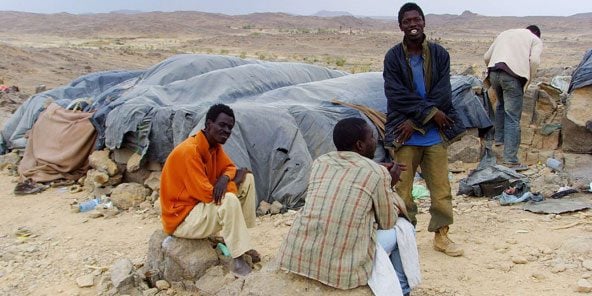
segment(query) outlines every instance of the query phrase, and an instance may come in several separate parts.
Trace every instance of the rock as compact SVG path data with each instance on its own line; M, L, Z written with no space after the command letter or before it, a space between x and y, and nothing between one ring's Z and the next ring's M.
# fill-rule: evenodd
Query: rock
M582 293L587 293L592 292L592 283L586 279L581 279L577 281L576 291Z
M110 151L106 149L104 150L98 150L93 152L88 158L90 166L96 170L106 172L110 176L115 175L118 171L116 163L112 161L109 157Z
M202 277L209 268L219 263L218 257L210 242L206 240L183 239L170 236L157 229L152 235L149 242L149 246L145 268L158 273L156 278L174 282L185 280L190 280L194 281Z
M162 171L162 164L158 162L154 161L150 161L146 163L146 168L151 171Z
M589 189L589 185L592 181L592 155L588 154L580 154L564 153L564 161L565 159L564 167L570 179L574 183L578 183L582 184Z
M100 170L92 169L87 171L87 179L85 180L94 182L95 187L100 186L108 182L109 178L109 175L105 172Z
M123 181L129 183L135 183L144 184L144 183L148 178L152 172L142 167L132 171L125 171L123 178Z
M273 215L281 213L283 206L280 202L276 200L271 205L270 209L270 213Z
M471 135L464 135L461 140L451 144L448 149L448 158L449 162L462 161L466 163L472 163L479 162L481 151L481 144L479 138Z
M107 294L108 291L113 287L112 283L110 279L110 275L109 275L106 273L99 278L99 279L96 290L97 291L97 295L102 295Z
M585 260L582 262L582 266L589 271L592 271L592 260Z
M126 167L126 168L128 172L134 172L140 168L141 167L142 157L139 153L134 153L134 155L133 153L127 162Z
M145 200L145 201L139 204L139 208L143 210L150 209L152 209L153 208L152 203L151 201L147 200Z
M103 185L105 186L115 186L121 183L122 183L123 178L123 174L117 174L113 176L110 176L108 181Z
M581 278L586 279L592 278L592 273L584 273L581 277Z
M36 94L46 91L46 85L42 84L37 86L36 86L35 90L35 94Z
M150 201L154 202L159 199L159 192L160 191L156 190L152 192L149 198Z
M88 275L79 276L81 277L76 278L76 282L78 286L78 287L82 288L86 287L90 287L94 285L94 278L92 274L86 274Z
M96 186L92 192L92 194L91 195L95 197L100 197L106 195L108 195L107 196L111 194L113 190L113 187L111 186Z
M542 280L546 279L546 276L544 274L537 272L536 272L532 274L532 277L538 280Z
M259 206L256 212L258 216L262 216L268 214L270 210L271 206L272 205L265 201L261 201L259 204Z
M126 165L130 158L134 153L135 152L127 148L119 148L121 149L116 149L112 151L112 156L114 161L118 164Z
M5 168L14 167L18 167L21 158L18 154L18 153L14 151L3 155L0 155L0 170L4 170Z
M562 147L564 152L581 153L592 153L592 132L586 128L586 121L592 119L592 99L592 85L586 86L573 90L568 99L568 105L565 115L562 120L563 145Z
M149 288L151 289L144 290L142 293L143 296L153 296L157 295L159 291L158 288Z
M516 256L512 258L512 262L516 264L524 264L528 263L528 262L527 258L520 256Z
M158 191L160 188L160 182L161 172L159 171L155 171L150 173L144 182L144 185L154 191Z
M155 211L158 215L161 215L162 211L160 201L158 198L153 204L153 207Z
M147 196L150 194L150 190L142 185L137 183L122 183L115 188L111 194L110 198L113 203L113 205L120 209L126 210L130 208L138 205L145 201Z
M111 277L111 281L114 287L122 294L130 290L133 286L134 281L133 276L133 263L128 258L123 258L118 260L115 264L111 266L110 271Z
M225 277L224 270L223 266L215 266L208 269L205 275L200 278L195 284L196 288L201 292L203 292L207 295L214 295L224 288L226 286L235 281L234 277Z
M155 286L160 290L166 290L170 288L172 286L165 280L158 280L157 282L156 280Z
M240 295L242 288L244 285L244 279L238 279L225 286L214 295L219 296L233 296Z
M462 161L459 160L452 163L449 163L449 164L448 168L450 172L455 173L461 173L465 171L464 165L463 161Z

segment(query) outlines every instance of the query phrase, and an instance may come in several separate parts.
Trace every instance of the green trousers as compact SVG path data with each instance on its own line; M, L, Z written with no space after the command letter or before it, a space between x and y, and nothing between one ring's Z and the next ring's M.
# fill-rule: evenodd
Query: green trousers
M397 151L389 150L393 158L399 163L406 164L407 170L401 174L400 180L396 185L396 190L399 195L404 201L412 223L416 225L417 206L413 199L412 194L413 182L418 166L421 167L421 173L430 192L431 205L430 210L431 217L427 231L434 232L444 226L452 224L453 220L452 197L450 183L448 177L448 171L447 148L442 144L438 144L426 147L416 146L402 146Z

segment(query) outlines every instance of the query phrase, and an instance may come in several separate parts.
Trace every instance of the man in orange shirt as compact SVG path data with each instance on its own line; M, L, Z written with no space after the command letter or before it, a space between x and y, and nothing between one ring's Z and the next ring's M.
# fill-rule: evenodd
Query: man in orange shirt
M256 200L253 175L247 173L246 169L238 169L224 151L222 146L230 136L235 122L233 110L226 105L217 104L210 107L206 115L205 128L176 146L166 160L162 171L160 195L163 228L166 233L177 237L193 239L204 239L221 231L233 259L231 269L235 274L246 275L252 270L245 261L244 254L250 255L254 261L260 260L258 253L252 249L247 229L255 226L255 204Z

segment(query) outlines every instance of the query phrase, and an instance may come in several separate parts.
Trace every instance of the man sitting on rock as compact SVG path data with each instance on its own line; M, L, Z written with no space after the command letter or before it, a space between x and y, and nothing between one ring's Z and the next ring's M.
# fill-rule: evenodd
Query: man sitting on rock
M412 288L419 283L419 266L413 226L409 221L397 216L407 217L404 203L392 189L404 167L394 163L383 166L375 163L373 159L377 141L371 128L362 118L348 118L337 122L333 132L333 140L337 150L323 155L313 162L304 207L293 223L289 232L280 249L278 257L280 268L321 282L330 286L341 289L351 289L369 283L376 274L372 273L375 256L378 256L377 242L390 256L390 262L394 267L393 278L385 279L400 288L399 293L408 294ZM388 295L396 295L395 291L390 291ZM398 230L400 226L403 231L403 236ZM389 259L385 253L384 258Z
M255 261L260 260L259 255L252 247L247 229L254 226L256 201L253 175L248 173L246 169L238 169L224 151L222 146L230 136L235 122L233 110L224 104L215 104L209 109L206 115L205 128L178 145L169 155L162 170L160 196L162 211L162 223L165 232L176 237L192 239L203 239L221 232L232 257L231 271L239 275L246 275L252 270L245 260L245 252Z

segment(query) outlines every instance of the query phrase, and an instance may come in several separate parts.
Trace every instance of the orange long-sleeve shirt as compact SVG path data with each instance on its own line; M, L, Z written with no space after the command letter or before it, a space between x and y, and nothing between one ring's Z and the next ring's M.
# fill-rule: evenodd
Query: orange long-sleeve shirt
M209 203L213 201L213 189L216 182L222 175L227 175L232 181L236 173L236 167L219 144L211 148L204 133L200 131L195 135L188 138L172 150L165 163L161 175L160 200L162 212L161 216L164 231L171 235L198 202ZM236 183L230 181L227 186L227 192L237 193Z

